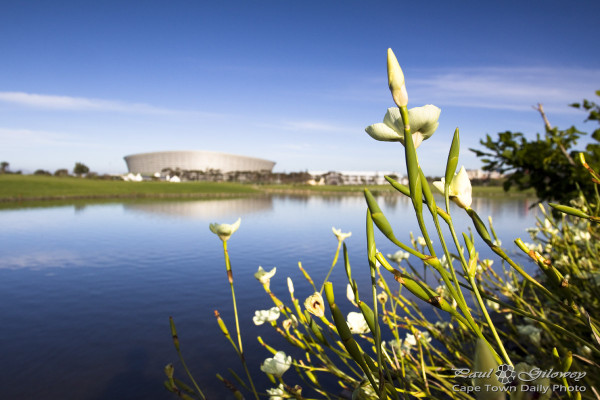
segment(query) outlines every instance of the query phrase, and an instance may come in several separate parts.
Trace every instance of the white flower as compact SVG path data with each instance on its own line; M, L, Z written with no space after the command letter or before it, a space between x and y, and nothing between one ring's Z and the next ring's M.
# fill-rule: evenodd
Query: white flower
M451 264L446 257L445 253L440 260L441 265L445 268L448 269L450 269Z
M437 328L443 331L443 330L450 329L450 330L454 329L454 327L450 322L442 321L438 321L433 325Z
M273 358L267 358L260 367L263 372L270 374L276 377L280 377L290 368L292 361L292 357L287 355L282 351L278 351Z
M209 225L211 232L217 234L222 241L227 241L233 233L235 233L239 227L241 222L241 217L236 222L232 224L221 224L213 223Z
M332 227L332 230L334 234L340 242L351 236L352 233L350 232L346 233L342 233L341 230L342 229L337 229L334 227Z
M387 254L387 258L394 262L398 264L400 264L402 260L407 259L409 258L410 254L401 250L399 250L393 254Z
M491 268L492 265L494 261L490 259L485 259L481 261L481 265L484 266L482 267L487 269Z
M349 301L354 304L355 302L355 297L354 292L351 285L348 282L347 286L347 290L346 295Z
M489 308L495 311L498 311L500 309L500 305L498 303L488 300L486 300L486 304L488 307Z
M289 330L291 326L292 327L297 328L299 323L295 315L291 314L291 318L289 318L283 321L282 324L282 325L285 330Z
M574 236L573 238L575 242L585 241L589 241L591 237L590 233L586 231L578 231Z
M417 149L422 142L432 136L439 124L438 120L440 115L441 110L437 107L433 105L424 105L426 106L411 108L408 113L413 142ZM388 109L384 117L383 123L377 123L369 126L365 129L368 134L376 140L385 141L398 141L404 144L404 125L398 108L394 107Z
M407 333L406 336L405 340L403 342L403 346L410 348L416 345L417 343L416 338L414 335Z
M270 280L275 274L276 272L276 267L275 267L268 272L265 271L262 267L263 266L259 266L258 270L254 275L254 276L261 284L269 286Z
M259 310L255 311L255 315L253 318L253 322L257 325L261 325L266 322L274 321L278 319L280 315L280 309L277 307L273 307L268 310Z
M416 346L417 342L415 335L407 333L404 341L402 347L408 349L409 351L411 347ZM426 344L432 341L432 339L429 334L429 332L424 332L416 331L420 334L418 334L420 341L422 344Z
M293 283L290 277L287 277L287 283L289 292L293 295L294 291L294 288Z
M401 355L402 353L402 340L400 339L398 340L394 339L389 342L389 345L393 352L397 355ZM385 347L386 343L385 341L382 341L382 347Z
M553 236L557 234L558 234L559 230L555 228L551 222L546 218L544 221L544 230L548 233Z
M359 312L350 312L347 317L347 323L349 327L351 333L356 334L363 334L368 332L369 328L363 314Z
M509 296L517 290L510 282L506 281L504 285L505 286L501 288L502 295L503 293L505 296Z
M462 208L469 208L472 203L472 189L471 184L464 166L463 166L453 178L449 186L449 196L458 205ZM442 178L441 181L437 181L433 182L434 187L444 195L445 183L445 178Z
M277 388L269 389L267 389L267 394L269 394L269 400L282 400L286 397L282 397L288 393L286 392L283 384L280 384Z
M535 345L539 345L541 340L541 329L531 325L517 325L516 327L518 332L520 335L528 337L533 344Z
M383 304L388 301L388 296L386 292L380 292L377 296L378 301L382 303Z
M310 296L305 300L304 305L307 311L314 315L318 317L323 317L325 311L323 298L319 292L315 292L314 294Z
M426 242L425 238L424 238L420 236L417 239L418 244L422 246L426 246Z

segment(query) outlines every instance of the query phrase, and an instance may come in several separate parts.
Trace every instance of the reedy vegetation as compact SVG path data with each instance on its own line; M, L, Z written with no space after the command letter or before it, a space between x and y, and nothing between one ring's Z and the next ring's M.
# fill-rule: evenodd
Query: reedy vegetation
M471 185L463 169L456 174L460 146L458 128L452 140L444 179L434 185L445 195L441 208L436 202L419 163L416 148L436 130L439 108L430 105L407 110L408 98L402 71L390 49L388 55L389 86L398 108L389 108L383 123L368 126L367 131L374 139L400 142L404 145L409 181L408 188L389 178L390 183L400 194L411 198L421 235L409 244L400 241L371 193L365 188L367 251L371 278L370 287L360 290L353 277L345 241L347 235L334 228L338 244L331 268L335 267L341 250L348 283L347 298L357 309L344 317L334 295L332 282L325 281L319 290L306 270L298 264L315 293L296 294L292 281L288 278L290 301L284 302L272 293L269 286L277 270L260 270L255 275L275 305L271 310L257 311L254 321L259 325L268 322L290 345L304 351L304 357L293 358L259 339L260 343L273 354L260 368L276 386L265 393L257 393L245 362L236 311L236 344L219 315L219 326L239 356L246 370L246 381L232 372L233 381L217 375L238 399L244 398L242 391L274 400L289 398L358 399L473 398L464 388L474 385L481 387L476 399L501 399L509 395L511 399L550 398L552 383L572 388L554 392L561 398L593 397L599 386L600 337L598 333L600 301L600 254L598 222L600 213L599 176L580 158L581 164L587 168L595 188L594 196L582 194L567 206L551 205L562 214L557 219L543 207L536 228L531 230L532 245L516 238L515 242L527 258L513 260L498 240L490 217L487 226L471 206ZM462 376L453 370L469 368L473 372L487 372L504 363L519 372L540 369L574 373L566 377L518 379L506 387L493 375ZM182 398L205 398L196 384L194 390L173 376L173 366L168 365L165 386ZM223 239L227 270L234 303L233 281L226 243L233 230L231 226L212 225L211 229ZM479 240L471 233L457 233L453 223L453 212L467 212ZM376 248L374 227L399 248L397 253L385 256ZM432 288L418 271L419 264L442 283L438 288ZM480 260L475 244L481 242L499 257ZM524 262L534 262L540 271L532 276L525 271ZM436 232L428 232L425 221L430 216L433 220ZM174 341L180 353L175 327L172 323ZM423 311L427 308L435 310L436 319ZM293 365L297 376L284 375ZM333 376L339 386L325 385ZM522 390L521 383L536 387L528 391ZM434 247L432 237L436 235L441 247ZM450 208L451 200L460 208Z

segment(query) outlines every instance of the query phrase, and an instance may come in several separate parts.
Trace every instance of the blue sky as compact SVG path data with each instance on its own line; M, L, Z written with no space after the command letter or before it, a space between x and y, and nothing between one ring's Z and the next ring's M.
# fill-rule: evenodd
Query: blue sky
M565 127L575 124L588 131L594 127L582 123L586 115L566 105L592 96L600 86L600 56L597 46L600 28L596 20L600 10L598 1L506 1L490 2L242 1L238 2L162 1L127 2L119 1L4 1L0 7L0 160L9 162L12 170L70 168L79 160L98 172L118 173L127 171L123 156L134 153L165 150L210 150L259 157L276 161L275 171L324 170L405 170L402 145L375 141L363 131L366 126L381 121L392 100L387 88L386 49L393 48L405 73L410 107L433 104L442 109L438 131L418 149L426 175L441 175L454 128L460 127L462 141L461 164L474 169L481 164L469 150L485 135L511 129L533 135L543 129L540 117L530 106L542 101L552 124Z

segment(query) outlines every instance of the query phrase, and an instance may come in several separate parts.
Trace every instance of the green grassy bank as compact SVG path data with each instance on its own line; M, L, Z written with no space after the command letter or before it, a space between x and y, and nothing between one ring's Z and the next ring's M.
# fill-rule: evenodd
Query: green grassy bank
M155 197L208 197L229 196L259 193L257 189L248 185L228 183L214 183L210 182L198 183L186 182L182 183L156 182L132 182L88 179L69 177L57 177L26 175L16 175L2 174L0 178L0 201L24 201L99 198L132 198Z
M101 180L70 177L59 177L24 175L0 174L0 202L10 202L91 199L142 198L185 198L224 197L268 193L303 194L360 194L365 187L359 186L321 186L299 185L255 185L232 183L194 182L173 183L163 182L132 182ZM533 191L520 192L512 191L506 194L501 187L473 187L473 196L534 196ZM371 191L377 194L394 193L394 189L388 185L368 187Z

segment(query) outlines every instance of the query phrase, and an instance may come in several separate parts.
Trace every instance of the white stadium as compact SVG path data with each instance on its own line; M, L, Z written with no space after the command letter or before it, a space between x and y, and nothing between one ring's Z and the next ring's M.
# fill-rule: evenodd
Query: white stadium
M204 151L163 151L159 152L144 153L129 155L124 157L130 173L150 176L160 172L164 169L195 171L219 170L223 173L238 171L267 171L271 172L276 162L257 158L216 152Z

